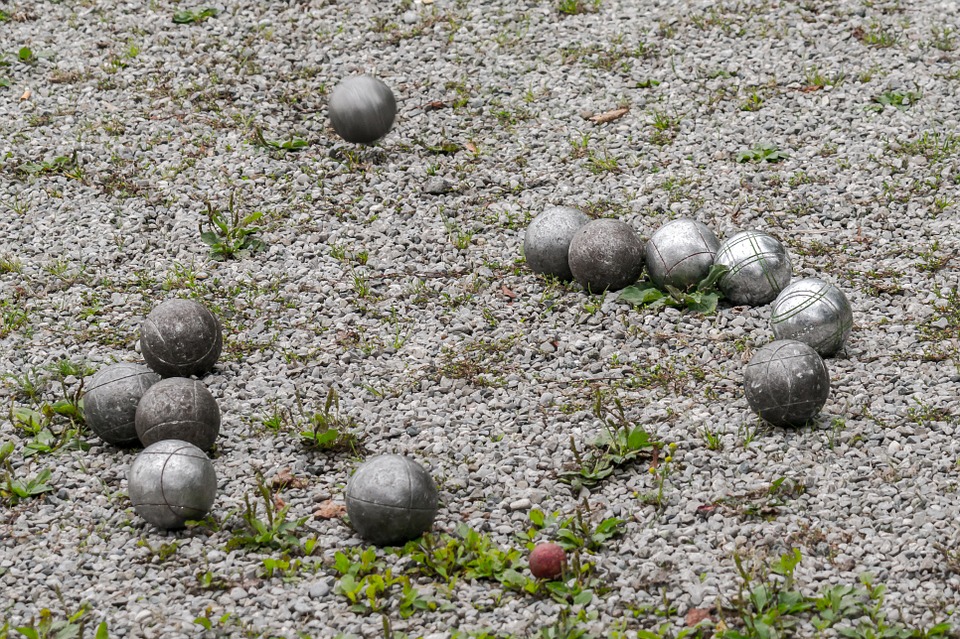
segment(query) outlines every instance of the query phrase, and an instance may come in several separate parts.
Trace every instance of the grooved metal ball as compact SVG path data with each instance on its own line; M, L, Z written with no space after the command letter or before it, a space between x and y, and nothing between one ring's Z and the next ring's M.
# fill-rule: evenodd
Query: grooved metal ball
M200 381L186 378L168 378L158 382L145 392L137 407L135 421L137 434L144 447L162 440L173 439L186 441L204 450L209 450L213 445L219 433L221 422L220 410L214 397Z
M768 303L777 297L780 291L789 284L792 276L792 265L786 249L778 239L767 233L755 230L747 230L735 234L721 243L715 257L716 264L725 266L730 270L719 279L718 286L728 301L736 305L760 305Z
M746 367L744 378L745 396L750 407L761 419L775 426L802 426L815 417L824 405L829 394L830 380L826 365L818 353L808 345L795 340L777 340L759 349Z
M162 303L151 311L142 324L140 338L142 353L148 365L163 377L188 377L192 375L201 376L213 368L222 350L222 332L218 320L206 307L192 300L174 299Z
M163 440L147 447L137 455L128 472L128 493L135 510L144 520L161 528L170 529L182 528L188 520L200 519L207 514L215 501L217 486L216 474L212 463L200 449L188 442L176 440Z
M409 458L399 455L388 454L374 457L361 464L348 482L345 497L347 512L352 526L363 539L377 545L399 545L418 537L431 528L438 509L438 493L435 483L429 474L421 465Z
M643 272L644 244L632 226L625 222L617 219L602 218L593 220L582 226L575 232L571 240L568 253L568 260L571 273L578 283L591 293L599 293L605 290L615 290L623 288L635 282Z
M663 225L651 236L646 246L646 265L648 276L655 286L661 289L669 285L681 290L686 290L696 285L707 276L712 266L720 244L715 234L701 222L687 218L678 218Z
M394 122L397 109L395 97L391 89L379 79L369 75L360 75L343 79L333 91L328 102L328 112L331 124L336 131L344 140L354 143L371 143L381 138L389 132Z
M845 294L836 286L818 278L811 277L795 281L783 289L773 302L770 323L776 339L795 339L810 345L823 357L830 357L841 350L853 326L852 308Z
M83 396L85 421L94 433L107 443L118 446L131 446L140 444L135 425L135 418L137 406L144 393L154 384L160 380L160 376L145 365L132 363L118 363L107 366L95 373Z
M548 207L531 221L526 230L524 242L524 255L527 265L536 273L552 275L562 280L571 280L573 276L569 265L568 256L570 243L577 230L589 222L591 218L577 209L570 207Z

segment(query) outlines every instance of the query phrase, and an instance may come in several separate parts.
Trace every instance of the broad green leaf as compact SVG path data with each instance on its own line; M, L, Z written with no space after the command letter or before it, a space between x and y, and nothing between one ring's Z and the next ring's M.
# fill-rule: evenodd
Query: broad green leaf
M537 509L532 509L529 514L529 518L532 523L538 527L543 527L545 519L544 511ZM11 447L12 449L12 442Z
M625 288L621 290L619 299L638 306L642 306L651 304L663 298L664 293L651 285L641 288L640 286L634 285Z
M627 438L627 447L631 450L637 450L647 446L650 444L650 438L648 433L641 427L636 427L631 430Z
M699 299L688 301L687 306L690 310L704 314L711 314L715 312L719 301L719 295L715 293L698 293L697 298Z
M94 639L109 639L108 626L106 621L102 621L97 627Z
M204 616L205 617L198 617L193 620L193 624L194 623L202 627L206 630L212 630L212 624L210 619Z
M593 598L593 590L584 590L574 596L573 600L573 604L582 606L590 604Z

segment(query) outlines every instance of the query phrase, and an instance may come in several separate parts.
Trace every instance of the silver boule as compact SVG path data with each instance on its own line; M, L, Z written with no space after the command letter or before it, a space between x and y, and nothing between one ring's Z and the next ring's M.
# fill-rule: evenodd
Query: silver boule
M795 281L783 289L773 302L770 323L775 339L795 339L810 345L823 357L830 357L842 349L852 329L853 323L852 308L846 296L838 287L821 279L811 277Z
M207 308L195 301L183 299L173 299L161 303L148 314L141 327L140 341L142 354L148 365L163 377L202 375L214 368L222 349L222 331L218 320Z
M746 368L744 378L745 396L750 407L761 419L775 426L802 426L815 417L824 405L829 394L830 380L827 368L823 360L815 350L806 344L795 340L778 340L758 349Z
M736 305L761 305L771 302L790 281L792 276L792 265L786 249L778 239L767 233L756 230L747 230L735 234L721 243L715 257L715 264L726 266L729 270L719 280L718 287L729 302Z
M389 132L394 122L397 109L394 93L386 84L379 79L369 75L360 75L343 79L333 91L328 102L328 112L331 124L336 131L344 140L354 143L371 143L381 138Z
M523 246L526 263L534 273L551 275L563 280L571 280L573 276L569 267L568 255L570 242L578 229L589 222L591 218L580 210L570 207L555 206L547 208L534 218L527 227Z
M103 368L94 375L83 396L84 419L94 433L107 443L118 446L133 446L140 444L135 427L135 418L137 406L144 393L154 384L161 380L160 376L145 365L132 363L116 363Z
M187 442L175 440L163 440L150 445L137 455L128 472L128 493L135 510L144 520L161 528L170 529L182 528L188 520L201 519L207 514L215 501L217 486L216 474L212 463L200 449Z
M371 458L359 466L348 482L345 496L347 511L351 525L362 538L369 542L380 546L401 544L416 538L431 528L438 509L438 491L432 478L422 466L410 458L392 454L386 454Z
M202 382L187 378L169 378L157 382L145 392L136 409L135 423L137 435L144 446L149 446L158 441L169 439L186 441L203 450L210 450L218 436L221 424L221 414L216 400Z
M652 283L661 289L669 285L681 290L686 290L696 285L707 276L712 266L720 244L715 234L704 223L688 218L678 218L663 225L651 236L646 246L646 266L648 275Z
M615 290L623 288L635 282L642 273L644 260L644 244L631 225L621 220L606 218L600 218L589 222L578 229L571 240L568 253L569 266L573 276L580 285L590 293L599 293L605 290Z

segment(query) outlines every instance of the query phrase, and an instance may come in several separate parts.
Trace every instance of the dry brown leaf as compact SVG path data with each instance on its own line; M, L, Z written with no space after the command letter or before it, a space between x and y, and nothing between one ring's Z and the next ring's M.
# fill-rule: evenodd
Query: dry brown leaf
M24 101L29 100L32 95L32 91L28 88L26 88L22 95L20 97L20 101Z
M478 150L478 149L475 144L471 142L467 142L464 146L467 150L474 154L476 154Z
M602 124L614 121L624 116L629 112L629 108L625 107L594 115L588 119L596 124Z
M688 611L685 619L687 627L693 627L710 618L710 609L705 609L693 608Z
M274 490L282 490L286 488L303 488L309 485L309 481L304 478L299 478L292 475L290 469L282 469L276 474L272 480L271 485Z
M510 289L505 285L501 285L501 292L506 296L512 300L516 298L517 294Z
M447 107L446 103L440 100L435 100L428 103L422 107L424 111L436 110L441 109Z
M331 499L322 502L314 513L314 517L320 519L330 519L342 517L346 511L345 505L343 503L337 502Z

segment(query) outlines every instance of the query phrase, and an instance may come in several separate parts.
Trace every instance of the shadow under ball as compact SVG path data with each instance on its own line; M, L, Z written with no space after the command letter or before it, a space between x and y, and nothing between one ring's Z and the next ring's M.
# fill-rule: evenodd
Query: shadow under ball
M668 285L684 291L695 286L707 276L714 262L720 243L715 234L704 223L688 218L678 218L663 225L651 236L646 246L646 265L648 276L656 287L662 289Z
M146 391L161 379L159 375L145 365L132 363L116 363L103 368L95 374L83 396L85 421L92 431L104 441L115 446L135 446L140 444L135 425L137 405Z
M526 230L523 248L526 263L534 273L550 275L566 281L573 279L568 260L569 248L574 233L591 220L588 215L572 207L548 207L532 220Z
M186 378L169 378L157 382L145 393L136 410L136 432L142 444L147 447L159 441L169 439L186 441L203 450L209 450L217 439L221 424L221 414L216 400L202 382Z
M201 519L207 514L215 501L217 486L216 474L212 463L200 449L188 442L176 440L163 440L150 445L138 454L128 472L128 493L135 510L145 521L164 529L182 528L188 520Z
M735 234L721 243L715 257L715 263L729 269L720 279L717 284L727 300L736 305L760 305L770 303L789 284L792 277L792 265L785 247L779 240L767 233L755 230L747 230Z
M801 426L809 422L820 412L829 394L830 384L829 373L823 360L813 348L804 343L794 340L778 340L759 348L745 369L744 390L749 407L763 420L773 425L782 427Z
M331 124L340 137L349 142L369 144L385 136L392 128L397 110L395 97L391 89L379 79L369 75L360 75L343 79L333 91L328 102L328 112Z
M163 377L188 377L192 375L201 376L211 370L216 363L222 350L222 331L218 320L206 307L192 300L174 299L162 303L150 312L142 324L140 338L142 354L148 365Z
M621 220L605 218L590 221L578 229L571 240L568 255L569 265L573 276L583 288L592 293L600 293L606 290L618 290L635 282L642 274L644 262L644 244L631 225Z
M795 339L810 345L823 357L830 357L842 349L853 325L852 308L845 294L836 286L818 278L811 277L795 281L783 289L773 302L770 323L775 339Z
M359 466L348 482L345 497L347 512L351 525L364 540L379 546L398 545L417 538L430 529L437 514L439 497L435 483L427 471L414 460L400 455L387 454L371 458Z

